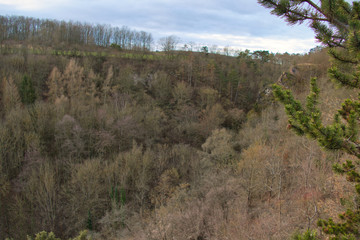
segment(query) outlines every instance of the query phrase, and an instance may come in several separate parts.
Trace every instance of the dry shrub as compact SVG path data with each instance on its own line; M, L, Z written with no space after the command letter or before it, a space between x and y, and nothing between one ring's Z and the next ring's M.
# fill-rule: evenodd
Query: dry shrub
M25 195L29 202L33 205L34 209L32 214L35 216L38 221L36 223L38 228L42 227L44 229L48 231L54 231L58 220L59 214L59 206L60 202L59 191L59 185L56 179L56 173L54 167L48 164L49 163L45 163L40 165L38 169L33 169L33 170L28 180L26 188Z
M209 136L214 129L219 128L221 124L223 124L226 118L226 113L222 105L217 103L217 104L210 106L209 106L204 110L203 110L200 122L198 124L198 130L200 135L205 139Z
M60 157L74 158L78 158L83 155L84 149L84 142L82 138L83 130L79 124L72 116L68 115L64 115L62 119L56 124L55 131L55 139Z
M201 108L211 107L215 104L216 104L220 97L220 95L217 90L208 87L204 87L199 90L199 94L201 102L200 105L203 107Z
M174 99L178 105L181 105L189 103L192 97L193 93L193 89L183 81L177 83L172 92Z
M12 77L8 77L10 78L4 78L2 82L2 96L3 108L5 113L8 113L13 109L19 108L21 105L21 101L17 86L16 85Z
M236 153L234 149L233 148L233 138L232 134L228 131L226 129L222 128L223 129L217 129L213 130L211 135L210 135L202 146L202 149L206 152L210 154L210 157L214 163L221 166L228 165L234 162L235 162L236 157Z

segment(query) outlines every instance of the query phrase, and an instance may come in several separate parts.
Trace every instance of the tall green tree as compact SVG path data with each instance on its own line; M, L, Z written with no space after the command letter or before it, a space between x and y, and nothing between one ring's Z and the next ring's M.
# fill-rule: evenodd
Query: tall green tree
M350 3L344 0L323 0L315 2L308 0L257 0L260 4L267 8L270 8L272 13L283 18L291 24L310 22L310 27L314 30L317 39L329 48L329 53L333 59L331 68L328 70L330 78L344 86L360 90L360 2L354 2ZM274 84L274 94L280 102L284 104L289 120L289 128L293 129L298 135L304 135L317 140L320 145L329 150L339 150L355 156L360 160L360 141L359 137L360 115L360 95L358 100L347 99L335 115L332 125L324 125L321 119L321 112L317 106L320 92L315 78L311 80L311 91L307 98L305 106L295 99L290 91ZM340 215L342 222L336 223L331 219L317 222L324 232L330 235L330 239L360 239L360 212L359 208L347 210L344 214ZM348 161L342 165L335 165L334 170L339 173L347 175L347 180L355 183L355 192L360 198L360 180L359 163Z
M19 91L22 103L25 104L32 104L35 102L36 98L35 90L33 86L33 84L31 78L26 75L25 74L21 82Z

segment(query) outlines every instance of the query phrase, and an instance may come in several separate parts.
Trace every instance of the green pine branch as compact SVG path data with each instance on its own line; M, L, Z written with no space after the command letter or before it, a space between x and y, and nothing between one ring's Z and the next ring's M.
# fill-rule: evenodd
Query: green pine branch
M331 79L343 86L360 89L360 3L355 1L351 4L344 0L323 0L318 3L308 0L259 0L258 2L265 7L272 9L272 13L283 18L290 24L295 24L310 20L310 26L314 31L317 39L323 44L329 47L329 54L332 58L332 65L328 72ZM328 150L343 151L360 159L359 125L360 121L360 101L347 99L335 115L333 123L326 126L321 122L321 112L318 107L320 91L316 83L316 79L312 79L310 92L304 106L297 100L295 100L291 92L277 85L273 85L274 95L279 101L284 104L289 123L288 127L298 134L307 136L318 141L321 146ZM339 216L342 221L337 223L331 219L318 221L318 225L322 228L323 232L330 235L331 240L360 239L360 211L357 207L349 210ZM349 160L342 164L333 165L333 171L346 176L347 181L354 183L355 193L360 200L360 181L359 162L355 162Z

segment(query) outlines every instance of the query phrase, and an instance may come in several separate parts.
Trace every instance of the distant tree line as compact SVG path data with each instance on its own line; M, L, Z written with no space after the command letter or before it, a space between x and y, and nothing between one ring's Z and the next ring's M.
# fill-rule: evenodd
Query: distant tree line
M18 16L0 16L0 42L9 41L29 41L47 45L62 44L69 44L94 45L107 47L112 45L117 47L117 48L129 50L149 50L153 41L153 38L151 34L143 31L132 30L125 26L121 27L112 27L111 25L99 24L96 25L85 23L69 21L70 22L45 19L45 20L28 17Z

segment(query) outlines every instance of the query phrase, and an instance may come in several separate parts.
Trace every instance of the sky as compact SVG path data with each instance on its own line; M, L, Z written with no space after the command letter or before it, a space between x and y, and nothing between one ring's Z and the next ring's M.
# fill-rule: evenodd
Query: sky
M45 19L68 20L98 24L109 24L114 27L126 26L132 29L152 33L156 43L162 37L174 35L180 39L179 46L192 42L199 46L206 46L210 48L215 45L220 49L226 47L239 50L268 50L274 53L306 53L312 48L318 45L314 37L314 33L305 25L288 26L284 20L270 14L270 10L259 5L256 0L0 0L0 15L8 16L17 15Z

